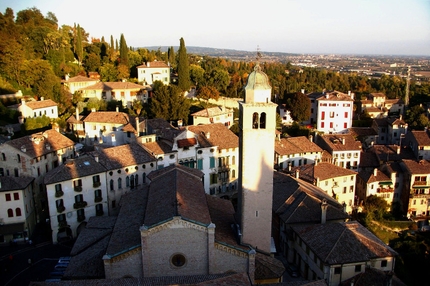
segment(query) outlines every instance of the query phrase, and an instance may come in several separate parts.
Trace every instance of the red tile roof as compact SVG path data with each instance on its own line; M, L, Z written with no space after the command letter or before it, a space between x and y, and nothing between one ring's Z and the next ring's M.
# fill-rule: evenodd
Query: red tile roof
M199 137L197 137L200 147L207 147L218 146L218 150L222 149L239 148L239 139L237 135L227 128L224 124L220 123L212 123L214 124L209 124L194 126L188 126L188 130L194 133Z
M194 138L185 138L187 139L183 139L177 140L178 147L181 148L195 146L197 144L197 140Z
M50 99L45 99L47 100L33 101L29 101L24 103L25 105L34 110L44 108L57 106L57 103Z

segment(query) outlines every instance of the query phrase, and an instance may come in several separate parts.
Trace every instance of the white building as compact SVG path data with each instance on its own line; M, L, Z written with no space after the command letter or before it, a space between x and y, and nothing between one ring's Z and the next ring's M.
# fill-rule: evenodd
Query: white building
M71 239L77 237L80 227L84 227L90 216L101 215L108 215L108 189L106 185L106 168L99 163L90 156L83 156L75 159L70 159L64 164L47 173L44 180L46 187L49 206L50 221L52 232L52 239L54 243L59 242L64 239Z
M298 166L315 163L315 160L321 160L322 149L312 141L312 137L307 138L304 136L300 136L298 137L279 138L275 142L275 162L276 166L279 170L286 169L290 167Z
M170 63L166 63L162 61L154 61L152 62L147 62L141 65L137 66L138 78L138 82L147 85L152 85L156 81L160 81L167 86L170 82Z
M357 195L360 201L364 201L367 197L371 195L379 197L385 200L390 207L395 200L395 191L396 173L386 174L376 168L371 172L364 170L360 171L358 175L357 184ZM399 197L396 199L399 200ZM389 211L390 209L386 210Z
M330 92L324 92L321 97L316 98L316 110L317 114L316 119L317 129L319 132L330 133L346 133L351 126L352 128L353 109L354 95L351 93L346 94L336 91Z
M230 128L230 127L234 122L233 114L233 110L222 106L213 107L204 109L190 115L193 117L193 125L207 124L216 123L221 123Z
M331 154L333 161L332 163L343 168L346 168L358 171L359 166L360 162L360 155L362 148L361 142L355 140L353 136L349 134L341 134L331 135L325 134L327 135L318 135L316 138L316 143L324 150Z
M75 92L80 90L86 87L91 86L99 82L101 80L78 75L79 76L71 77L71 78L67 75L64 81L62 81L62 84L68 89L71 94L74 94Z
M33 194L33 184L34 178L26 176L17 177L7 176L0 176L0 244L12 242L10 241L18 242L26 240L32 235L37 221L37 217L35 209Z
M42 97L40 101L25 101L25 99L22 99L21 104L17 104L16 109L21 113L23 118L35 118L45 116L54 119L58 118L58 105L53 100L49 99L46 100Z

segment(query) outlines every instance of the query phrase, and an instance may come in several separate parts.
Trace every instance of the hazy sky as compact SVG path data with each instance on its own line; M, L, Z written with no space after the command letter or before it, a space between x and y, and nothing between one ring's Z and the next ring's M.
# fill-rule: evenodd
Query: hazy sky
M59 0L0 0L0 12L4 13L7 7L13 8L15 14L24 9L35 7L45 15L52 11L56 16L60 25L80 24L91 37L100 38L104 36L108 42L111 35L118 41L122 32L129 46L137 47L152 46L178 46L180 37L184 38L186 46L194 46L254 51L258 48L262 51L297 53L355 54L412 55L430 55L430 0L284 0L244 1L230 0L206 1L192 0L136 1L124 0L120 1L78 0L67 1Z

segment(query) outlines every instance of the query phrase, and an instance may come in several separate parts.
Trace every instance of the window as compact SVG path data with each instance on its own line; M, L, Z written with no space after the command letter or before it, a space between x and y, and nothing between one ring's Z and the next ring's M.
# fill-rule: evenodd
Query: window
M325 114L324 110L321 114L321 120L324 120L325 118Z
M333 111L329 113L330 118L334 118L335 117L335 113Z
M184 255L180 254L176 254L172 256L171 260L171 264L176 267L181 267L185 265L186 261Z
M100 186L101 184L100 180L100 176L98 175L92 177L93 181L93 187L95 188Z
M19 154L17 154L17 159L19 164L21 161L21 159Z
M122 189L122 178L118 178L117 182L118 184L118 189Z
M265 129L266 127L266 114L264 111L260 116L260 129Z
M361 265L356 265L355 268L355 272L361 272Z
M114 189L114 182L112 178L110 181L110 190L113 191Z
M338 275L341 274L341 267L335 267L334 270L334 274Z
M348 118L348 112L345 112L344 114L344 118Z
M211 175L210 173L210 184L216 184L217 182L217 175L216 173L212 173Z
M257 129L258 127L258 113L256 112L253 113L252 123L252 127L253 129Z
M203 159L198 159L197 162L197 169L202 170L203 170Z
M4 168L0 168L0 176L4 176Z
M20 208L16 208L15 211L16 216L21 216L21 209Z
M234 168L232 171L232 176L231 174L232 178L236 178L235 172Z
M344 122L344 128L347 128L347 122Z
M130 187L130 179L127 175L126 180L126 187Z
M74 181L73 180L74 190L78 192L82 191L82 181L83 180L79 179Z
M324 128L325 125L324 122L321 122L321 128Z
M103 215L104 213L103 209L103 205L101 204L96 204L95 207L96 211L96 215L99 216Z
M382 260L381 263L381 267L387 267L387 260Z
M215 168L215 158L214 157L210 157L210 168Z
M8 212L8 217L13 217L14 216L13 213L13 209L8 209L7 214Z
M343 194L346 194L347 190L347 187L344 187L343 190Z
M112 208L116 208L116 201L114 200L111 202Z
M20 193L16 192L14 194L13 192L14 200L19 200L19 194Z
M14 171L14 175L15 177L19 177L19 172L18 168L15 168Z
M102 201L102 194L101 189L98 189L94 191L94 202L98 202Z
M5 197L6 201L11 201L11 194L5 194Z

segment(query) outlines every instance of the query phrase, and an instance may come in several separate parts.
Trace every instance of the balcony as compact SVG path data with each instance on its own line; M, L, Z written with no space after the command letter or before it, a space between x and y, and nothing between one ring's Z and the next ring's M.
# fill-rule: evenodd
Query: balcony
M56 190L55 193L55 197L58 198L63 196L64 194L65 193L61 190Z
M102 201L102 197L101 196L97 196L94 198L94 202L97 203Z
M93 182L93 187L96 188L100 186L101 184L101 182Z
M82 186L74 186L74 191L77 192L82 192Z
M78 209L83 208L87 206L87 202L85 201L80 201L82 202L78 202L74 203L73 207L75 208L73 209Z
M394 191L394 189L392 188L377 188L377 193L393 193Z
M84 221L85 219L85 215L80 215L77 217L77 221L80 222Z
M66 227L67 227L67 222L65 219L64 221L60 221L58 222L58 226L59 228Z
M102 208L101 210L96 210L96 216L103 216L104 212Z
M57 209L57 213L60 213L65 211L65 207L62 205L60 206L58 206Z

